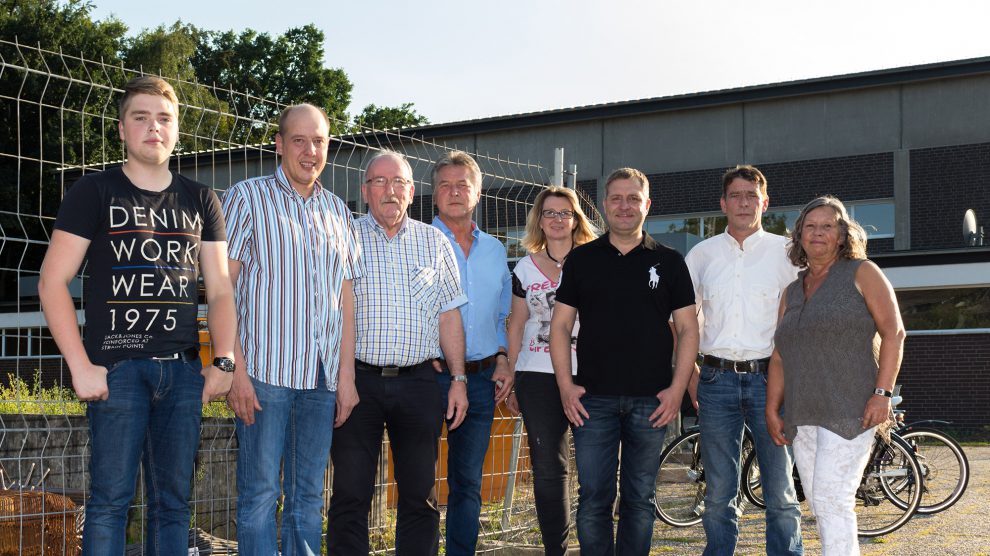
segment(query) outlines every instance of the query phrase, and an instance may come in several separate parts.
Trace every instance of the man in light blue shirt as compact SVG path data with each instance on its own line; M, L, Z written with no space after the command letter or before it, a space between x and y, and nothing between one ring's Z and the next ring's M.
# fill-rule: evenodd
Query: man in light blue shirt
M506 398L512 388L513 374L508 365L505 322L511 305L511 282L505 247L500 241L479 229L471 216L481 197L481 171L474 159L462 151L450 151L436 162L433 172L434 200L439 213L432 223L449 239L455 253L462 287L469 301L460 307L466 340L465 368L468 378L468 414L462 425L448 432L447 480L449 489L446 519L446 555L474 555L477 542L481 502L481 484L484 459L488 447L495 406ZM441 361L438 380L445 401L451 378L446 363Z

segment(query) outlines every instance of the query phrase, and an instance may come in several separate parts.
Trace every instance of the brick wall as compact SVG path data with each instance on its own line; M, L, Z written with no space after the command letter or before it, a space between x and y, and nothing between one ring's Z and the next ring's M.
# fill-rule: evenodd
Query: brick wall
M907 420L938 419L953 422L952 428L972 434L981 433L985 438L990 432L990 350L986 349L990 341L990 334L960 334L956 335L909 336L906 340L904 358L898 381L902 386L904 401L900 407L907 410Z
M971 208L976 211L978 220L985 226L990 225L990 187L987 183L990 178L990 143L964 145L913 150L910 154L911 198L911 249L963 248L961 229L962 218L965 210Z
M893 153L872 154L778 163L760 164L759 168L767 178L772 206L802 205L820 195L831 194L845 201L893 197ZM721 193L721 178L726 168L700 170L647 175L651 183L652 215L688 213L718 210Z

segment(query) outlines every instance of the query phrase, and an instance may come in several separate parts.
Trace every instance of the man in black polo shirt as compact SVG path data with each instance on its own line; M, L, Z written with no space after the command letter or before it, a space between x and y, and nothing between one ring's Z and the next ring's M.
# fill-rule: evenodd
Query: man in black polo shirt
M607 177L604 207L610 231L598 239L573 250L564 266L551 324L550 352L565 412L573 427L580 494L576 525L582 555L649 554L654 518L654 488L666 426L677 414L693 369L699 340L694 291L688 270L680 253L657 243L641 229L650 206L648 179L641 171L623 167ZM620 442L622 446L620 519L617 538L613 539L612 518ZM578 373L571 379L570 336L578 311L582 316L577 345ZM676 372L672 372L673 335L667 322L672 315L677 337Z

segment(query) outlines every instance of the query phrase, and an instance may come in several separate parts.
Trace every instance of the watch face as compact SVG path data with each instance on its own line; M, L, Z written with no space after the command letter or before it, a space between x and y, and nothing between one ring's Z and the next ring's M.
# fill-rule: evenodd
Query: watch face
M229 358L223 357L219 357L214 359L213 364L218 368L223 371L228 372L233 372L235 369L235 365L233 360Z

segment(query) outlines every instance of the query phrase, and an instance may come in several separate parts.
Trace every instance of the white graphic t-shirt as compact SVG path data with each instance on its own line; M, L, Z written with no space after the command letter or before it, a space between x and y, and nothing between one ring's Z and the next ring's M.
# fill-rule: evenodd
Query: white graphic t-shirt
M516 370L536 372L553 373L549 347L550 324L558 283L553 281L540 270L531 256L527 255L517 263L513 271L513 295L525 299L530 314L523 331L522 345L516 364ZM576 353L576 346L579 323L576 319L571 339L572 357L572 373L576 373L577 366Z

